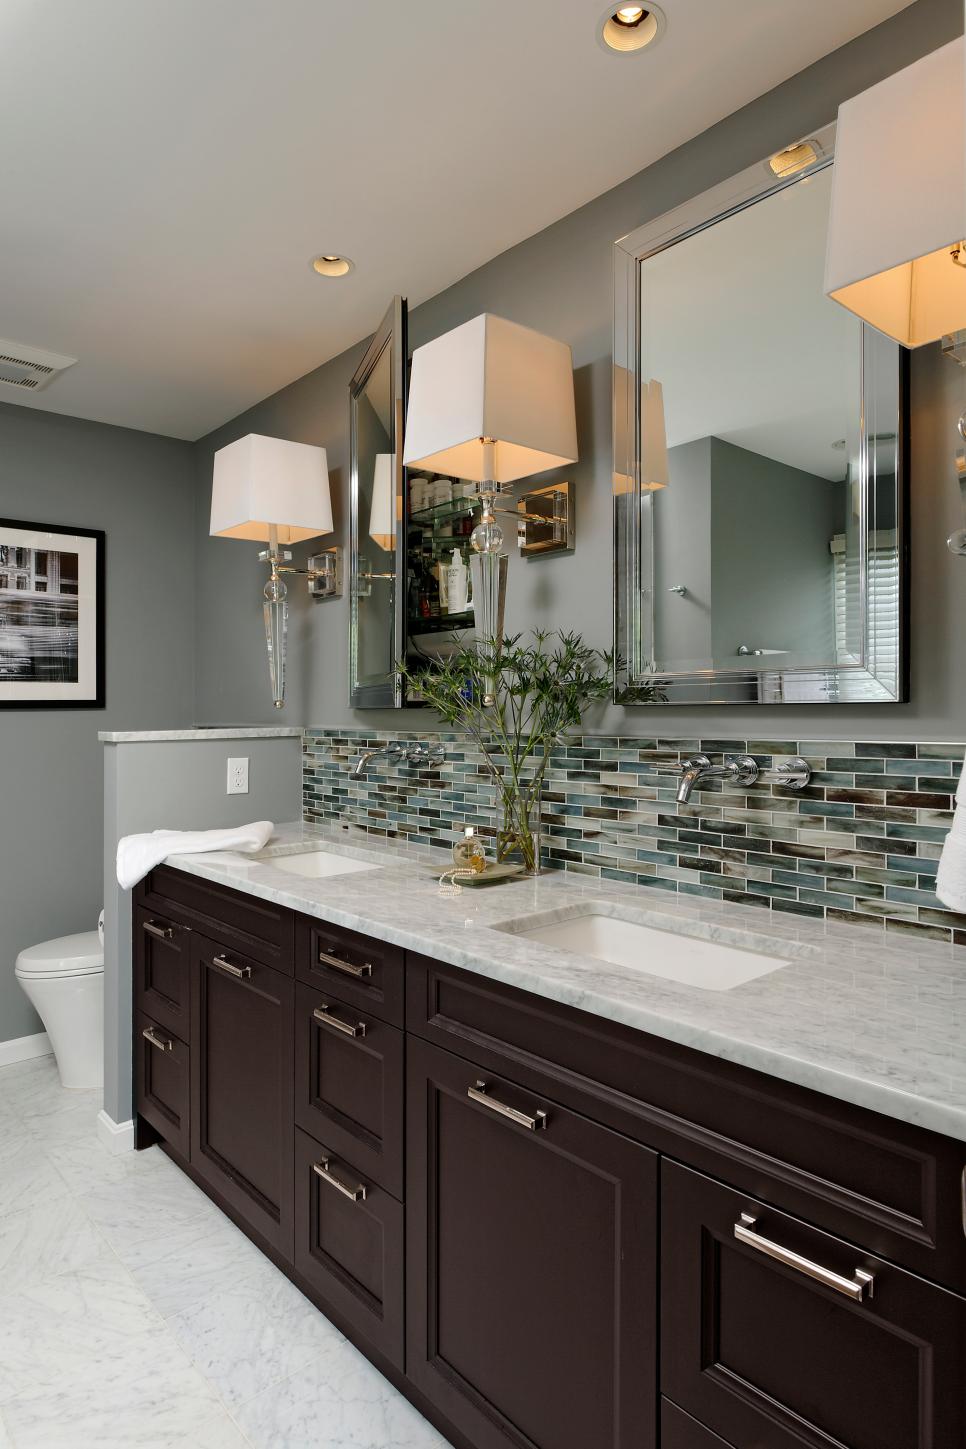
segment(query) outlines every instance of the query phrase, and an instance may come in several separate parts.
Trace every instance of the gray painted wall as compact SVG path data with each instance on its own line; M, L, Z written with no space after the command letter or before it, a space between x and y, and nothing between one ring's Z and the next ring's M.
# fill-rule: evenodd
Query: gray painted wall
M13 975L17 951L40 940L95 926L102 903L102 748L97 740L98 729L179 726L190 722L193 710L194 561L193 556L194 481L191 445L182 442L0 403L0 518L105 529L107 534L107 645L105 710L0 710L0 1042L42 1030Z
M104 1109L117 1124L131 1120L133 1104L131 1055L132 1033L131 892L119 889L115 877L116 846L122 835L161 828L205 829L239 825L258 819L291 820L301 816L300 737L281 738L134 742L100 745L104 752L103 853L95 858L99 875L103 871L105 919L105 1054ZM227 758L249 757L249 794L230 796L226 795Z
M655 493L651 501L653 521L655 659L661 662L688 661L693 668L705 668L712 652L712 619L710 589L712 578L712 524L711 457L712 439L705 437L670 448L668 457L670 486ZM683 595L669 594L669 588L682 586L688 591Z
M574 556L523 561L511 556L507 623L511 629L538 623L581 629L592 642L608 643L611 629L611 548L610 461L612 245L615 239L835 117L838 103L956 36L963 28L962 0L918 0L917 4L810 68L612 191L506 253L410 313L412 347L487 309L568 340L574 348L581 462L562 474L577 480L577 547ZM955 423L962 406L963 373L931 346L914 356L912 378L913 604L912 608L912 702L899 706L754 707L754 733L821 737L956 738L966 712L966 674L949 666L966 610L966 567L946 552L944 538L959 521L953 470ZM262 576L252 545L207 538L212 451L247 431L262 431L328 446L336 504L336 539L344 541L347 521L347 384L362 352L362 344L268 399L201 442L198 450L199 612L197 707L200 719L272 718L258 615ZM352 711L346 703L348 601L309 604L298 599L291 634L291 686L285 722L321 726L401 723L391 712ZM602 710L587 726L647 734L738 733L751 724L752 710L652 708ZM408 726L433 717L413 711Z
M828 480L714 437L711 441L711 553L713 658L734 665L737 646L783 649L795 657L793 662L826 663L834 658L835 638L832 556L829 545L833 534L844 532L847 495L846 483Z

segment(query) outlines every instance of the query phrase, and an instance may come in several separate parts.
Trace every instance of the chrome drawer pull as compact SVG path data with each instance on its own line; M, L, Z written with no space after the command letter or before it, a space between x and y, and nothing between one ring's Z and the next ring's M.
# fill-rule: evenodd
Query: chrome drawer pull
M142 1030L142 1037L158 1050L165 1052L173 1050L173 1041L162 1037L157 1033L155 1028L150 1026Z
M372 963L357 965L320 950L319 955L319 963L327 965L343 973L358 979L372 976Z
M367 1194L367 1187L360 1183L354 1186L344 1182L329 1170L329 1158L323 1158L321 1162L312 1165L313 1172L317 1174L323 1181L354 1202L365 1201Z
M857 1302L861 1302L865 1296L872 1297L874 1292L874 1275L862 1269L856 1269L853 1278L849 1279L763 1237L754 1230L758 1220L750 1214L742 1213L740 1219L734 1226L734 1236L740 1242L817 1281Z
M239 966L229 961L223 956L216 956L212 958L214 965L220 968L232 976L239 979L247 979L251 977L253 969L249 966Z
M354 1038L364 1037L366 1033L366 1025L361 1022L354 1024L344 1022L330 1012L327 1004L313 1010L315 1020L344 1034Z
M174 930L173 926L162 927L151 921L144 921L142 924L145 932L154 937L161 940L169 940L173 938Z
M467 1088L467 1096L472 1100L484 1106L490 1110L532 1131L547 1128L548 1114L542 1110L537 1110L533 1116L512 1107L489 1095L486 1082L478 1079L475 1087Z

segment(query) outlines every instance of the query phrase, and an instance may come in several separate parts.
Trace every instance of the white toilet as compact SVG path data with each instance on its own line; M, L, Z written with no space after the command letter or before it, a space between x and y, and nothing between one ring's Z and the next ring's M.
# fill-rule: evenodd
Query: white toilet
M23 950L17 957L15 973L20 985L44 1024L54 1053L63 1087L76 1089L101 1087L103 1078L103 993L104 963L103 946L98 930L52 939Z

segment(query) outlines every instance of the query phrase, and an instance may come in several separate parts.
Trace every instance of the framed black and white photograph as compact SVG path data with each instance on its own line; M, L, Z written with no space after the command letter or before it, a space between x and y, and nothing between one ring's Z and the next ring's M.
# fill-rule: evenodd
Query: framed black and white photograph
M29 708L104 707L104 532L0 519L0 708Z

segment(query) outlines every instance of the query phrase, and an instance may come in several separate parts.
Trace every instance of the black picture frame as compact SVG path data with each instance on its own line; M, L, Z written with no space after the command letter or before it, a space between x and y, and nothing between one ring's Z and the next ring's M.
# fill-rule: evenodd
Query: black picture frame
M106 564L106 533L102 530L0 517L0 550L13 546L35 553L40 551L36 546L5 538L8 533L34 534L66 540L90 541L93 545L93 560L87 550L77 549L78 558L86 554L84 568L93 572L93 619L84 617L84 603L90 608L90 594L82 590L78 579L77 681L38 680L34 678L18 679L9 663L5 674L3 650L0 646L0 710L104 709L106 696L105 620ZM17 593L8 588L0 588L0 641L2 645L4 601L10 602ZM66 547L46 551L65 553L75 552ZM5 566L0 562L0 582L4 582ZM88 658L93 648L94 660ZM34 592L25 588L25 595Z

